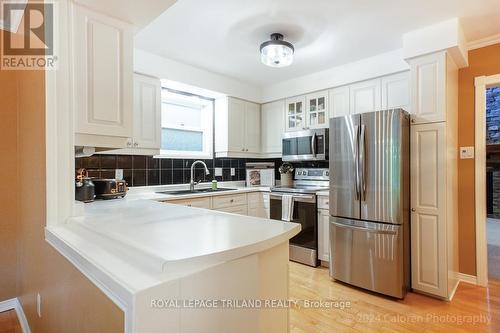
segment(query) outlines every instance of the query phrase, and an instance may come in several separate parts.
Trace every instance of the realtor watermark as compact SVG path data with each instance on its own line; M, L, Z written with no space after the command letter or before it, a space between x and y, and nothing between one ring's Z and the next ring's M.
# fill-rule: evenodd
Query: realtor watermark
M317 309L338 309L342 310L351 307L351 302L344 300L315 300L277 299L180 299L152 299L150 303L151 308L160 309L285 309L294 308Z
M357 313L357 321L364 323L386 322L393 323L420 323L443 324L455 324L460 326L466 324L473 325L490 324L491 320L491 316L481 314L473 315L466 315L449 313L445 314L441 313L434 313L430 312L422 315L418 314L408 314L404 315L400 314L385 314L363 313Z
M2 22L12 30L17 27L16 33L2 33L1 48L1 59L0 68L3 70L53 70L57 69L57 59L54 32L54 23L55 3L50 1L30 1L26 4L15 1L3 0L1 3Z

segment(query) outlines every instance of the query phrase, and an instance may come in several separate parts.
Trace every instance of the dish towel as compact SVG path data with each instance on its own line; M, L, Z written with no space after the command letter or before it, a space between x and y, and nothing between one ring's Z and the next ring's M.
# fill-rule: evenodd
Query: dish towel
M294 203L293 196L291 195L284 194L282 197L282 220L288 222L289 222L294 219L293 218Z

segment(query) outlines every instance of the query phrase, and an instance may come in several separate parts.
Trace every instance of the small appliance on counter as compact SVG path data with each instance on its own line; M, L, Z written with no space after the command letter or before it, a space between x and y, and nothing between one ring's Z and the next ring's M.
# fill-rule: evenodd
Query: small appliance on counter
M126 182L124 180L110 179L92 179L95 186L95 193L97 199L111 199L124 198L128 190Z
M87 169L80 168L77 172L76 180L75 185L75 200L80 201L86 203L94 201L95 195L95 186L92 180L88 175Z
M246 163L246 186L252 187L253 186L267 186L271 187L275 186L275 164L272 162L257 162L253 163Z

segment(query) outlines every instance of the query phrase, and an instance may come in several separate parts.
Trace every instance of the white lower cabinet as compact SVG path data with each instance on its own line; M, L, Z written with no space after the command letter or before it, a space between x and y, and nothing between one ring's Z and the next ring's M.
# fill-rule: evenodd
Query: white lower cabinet
M246 205L239 205L241 206L228 207L224 208L214 209L215 210L223 212L236 214L241 215L247 215L248 213L248 209Z
M210 197L204 197L200 198L182 199L167 201L164 202L172 204L182 205L190 207L202 208L207 209L211 209L212 207L212 201Z
M163 201L166 203L176 204L191 207L201 208L242 215L264 218L269 218L270 214L270 208L269 193L261 192L253 192L249 193L235 194L230 195L210 196L186 199L176 199Z
M253 193L248 193L248 215L251 216L265 218L270 218L270 207L269 194L261 192L255 192Z
M322 261L322 264L326 264L329 263L330 254L329 247L330 240L329 233L329 210L325 209L318 209L318 259Z

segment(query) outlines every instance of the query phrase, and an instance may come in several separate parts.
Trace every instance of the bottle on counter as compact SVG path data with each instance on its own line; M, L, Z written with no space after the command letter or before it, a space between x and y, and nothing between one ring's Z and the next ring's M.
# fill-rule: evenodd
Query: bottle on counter
M218 186L218 184L217 180L213 179L215 180L212 180L212 190L217 190Z

